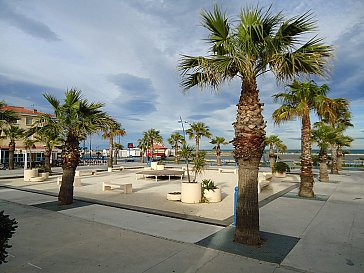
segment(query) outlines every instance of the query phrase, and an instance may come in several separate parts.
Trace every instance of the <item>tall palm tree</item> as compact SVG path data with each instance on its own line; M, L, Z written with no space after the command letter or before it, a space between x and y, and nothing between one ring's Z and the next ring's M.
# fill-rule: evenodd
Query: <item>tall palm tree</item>
M195 139L196 144L195 155L196 159L198 159L199 153L200 138L205 137L210 139L212 136L212 135L208 127L202 122L196 122L189 125L192 127L188 129L187 128L186 133L189 135L189 139Z
M179 64L182 74L182 86L187 90L197 85L202 88L209 86L216 90L225 82L238 77L242 82L239 101L237 105L237 116L234 124L235 132L235 137L232 143L235 147L234 156L239 165L238 188L238 198L236 212L235 242L257 245L261 242L259 234L259 213L257 188L258 172L259 163L265 146L265 123L261 114L263 105L260 101L256 81L258 77L268 71L272 71L279 81L290 80L301 74L310 74L325 75L327 71L325 67L328 60L332 55L332 47L325 45L320 38L313 38L305 42L306 36L316 29L316 25L309 13L286 20L281 12L277 14L272 14L270 9L265 11L258 7L247 7L242 10L238 19L232 24L216 5L213 12L202 11L202 24L209 32L208 40L211 46L207 57L196 57L184 55Z
M314 197L313 185L314 183L312 168L311 132L310 112L315 111L319 117L329 113L330 109L334 112L336 105L335 100L327 98L326 96L330 89L326 84L319 86L313 81L305 82L299 82L295 80L290 86L289 84L290 90L285 93L280 93L273 96L275 102L280 101L282 102L282 106L275 110L272 116L276 124L291 120L297 117L301 119L301 160L300 187L298 195L302 197Z
M318 147L320 148L319 155L320 168L319 179L322 182L328 182L329 180L328 170L327 165L327 158L328 148L330 144L334 142L337 136L337 134L336 130L329 125L321 121L314 124L314 128L311 133L312 133L312 140L317 143Z
M9 164L8 168L9 170L13 170L14 168L14 153L16 144L16 140L23 138L23 137L25 130L18 127L19 126L14 125L10 125L10 127L4 129L3 131L6 137L9 138Z
M154 158L154 145L158 143L162 143L163 142L163 138L160 134L160 131L156 130L152 128L153 129L149 129L146 133L146 136L148 140L149 147L148 147L150 151L151 158L152 162Z
M144 156L149 146L149 139L146 132L144 132L142 138L138 139L137 143L137 147L140 149L141 149L142 158L141 159L141 163L144 163L145 159L144 161Z
M215 138L211 139L210 143L214 145L215 145L213 149L216 151L217 163L218 166L221 166L221 145L226 145L229 143L227 142L226 142L224 137L222 137L216 136Z
M44 94L44 96L54 109L54 114L56 122L54 124L56 130L64 141L62 149L62 170L63 168L62 182L58 198L61 205L71 204L73 201L73 183L76 169L79 163L80 156L79 149L80 141L86 139L87 135L100 131L104 131L117 122L100 109L104 104L98 103L91 103L81 97L81 91L74 89L70 89L65 92L64 102L62 103L52 95L48 94Z
M125 129L122 128L120 123L113 123L115 124L111 124L104 132L102 136L105 139L109 139L109 153L107 159L109 169L110 168L114 167L113 166L113 142L115 136L123 136L126 134Z
M32 140L27 137L25 137L24 144L26 151L29 151L29 156L30 154L29 160L29 164L31 170L32 168L32 153L31 149L34 148L35 148L35 142L37 141L33 140ZM26 152L25 155L26 156L27 156ZM26 135L26 132L25 133Z
M179 145L184 143L184 138L179 132L175 132L168 138L168 142L174 149L175 153L175 162L178 163L179 159L178 155Z
M276 161L276 156L274 150L277 149L277 145L279 148L279 145L283 144L280 138L276 135L271 135L265 138L265 145L268 146L269 144L269 154L270 168L273 169L274 164Z

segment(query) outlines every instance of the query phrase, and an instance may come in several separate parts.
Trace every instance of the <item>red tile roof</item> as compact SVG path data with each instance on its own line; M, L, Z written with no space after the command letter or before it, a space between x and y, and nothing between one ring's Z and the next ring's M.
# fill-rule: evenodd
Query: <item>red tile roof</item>
M1 109L2 110L9 110L14 112L17 113L29 114L31 115L46 114L42 112L40 112L36 111L38 110L33 110L27 109L23 107L15 106L6 106Z

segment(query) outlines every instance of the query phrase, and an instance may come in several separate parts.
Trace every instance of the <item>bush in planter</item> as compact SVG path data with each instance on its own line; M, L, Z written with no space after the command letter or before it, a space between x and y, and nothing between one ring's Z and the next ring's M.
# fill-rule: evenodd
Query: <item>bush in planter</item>
M220 202L221 200L221 191L215 184L211 179L206 179L202 180L202 202Z
M45 166L40 166L38 169L38 173L45 173L46 171L46 170Z
M273 173L283 173L288 172L290 171L290 167L284 162L278 161L280 162L276 162L273 167Z
M16 222L15 219L10 219L9 216L4 214L4 211L0 211L0 264L8 262L5 260L8 255L6 248L10 248L12 246L8 244L9 240L15 232L15 229L18 227Z

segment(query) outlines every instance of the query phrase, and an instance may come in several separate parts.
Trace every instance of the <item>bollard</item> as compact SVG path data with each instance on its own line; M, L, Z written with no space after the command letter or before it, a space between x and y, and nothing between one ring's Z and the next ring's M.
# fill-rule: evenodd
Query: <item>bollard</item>
M236 210L238 195L238 188L236 185L234 195L234 223L233 223L235 227L236 225Z

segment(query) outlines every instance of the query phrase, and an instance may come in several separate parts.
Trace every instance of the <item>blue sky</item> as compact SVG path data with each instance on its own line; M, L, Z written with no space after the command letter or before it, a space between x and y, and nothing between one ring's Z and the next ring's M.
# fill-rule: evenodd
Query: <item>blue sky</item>
M134 142L141 137L143 131L153 128L159 130L165 139L174 131L182 131L178 121L180 116L190 123L200 121L207 123L214 135L223 136L228 140L232 140L234 133L232 125L236 115L236 106L240 93L240 84L238 80L225 84L218 93L207 90L192 89L188 94L181 93L180 80L177 64L181 54L194 55L205 55L208 47L205 40L207 34L200 24L200 9L211 10L216 2L232 17L238 14L243 5L257 3L253 1L154 0L84 0L40 1L0 0L0 98L10 105L16 105L51 112L51 108L41 94L48 92L61 99L66 89L76 87L90 100L106 103L104 109L122 123L128 134L122 138L122 143ZM344 97L350 100L354 126L346 132L355 138L352 149L364 148L364 93L362 89L364 85L364 2L360 0L338 1L291 0L269 1L258 1L262 7L272 4L272 10L277 12L282 10L287 17L299 15L309 10L313 12L319 28L318 34L335 47L335 58L331 63L331 73L329 79L316 81L320 84L327 83L331 89L330 97ZM278 85L270 73L258 79L261 100L265 103L263 114L267 122L267 134L278 134L289 148L296 149L300 146L300 120L288 122L284 126L274 127L270 114L279 106L272 102L271 95L284 91L284 85ZM92 144L101 148L108 144L96 135ZM202 147L209 148L208 140L202 140Z

